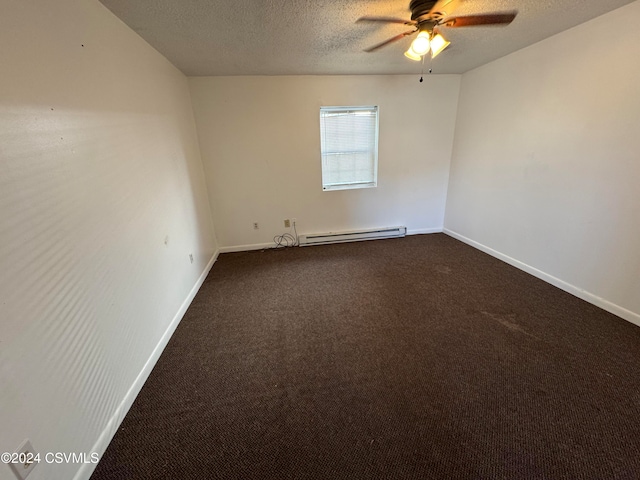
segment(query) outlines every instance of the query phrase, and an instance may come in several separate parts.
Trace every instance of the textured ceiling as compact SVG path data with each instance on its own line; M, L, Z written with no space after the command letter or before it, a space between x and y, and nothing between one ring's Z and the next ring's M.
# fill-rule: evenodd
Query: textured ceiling
M247 75L394 74L411 74L420 72L421 65L405 58L403 53L411 42L410 37L371 53L364 53L364 49L407 30L405 25L388 24L354 23L362 15L393 16L410 19L409 0L129 0L100 0L104 5L188 76ZM433 73L462 73L631 2L633 0L459 0L454 14L458 15L517 10L518 15L512 24L505 27L486 26L442 30L452 44L433 61Z

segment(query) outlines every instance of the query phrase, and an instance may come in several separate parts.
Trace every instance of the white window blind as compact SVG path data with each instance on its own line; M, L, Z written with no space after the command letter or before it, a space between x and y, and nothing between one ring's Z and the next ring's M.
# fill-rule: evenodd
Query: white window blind
M372 187L377 185L378 112L378 106L366 107L320 107L320 122L323 190Z

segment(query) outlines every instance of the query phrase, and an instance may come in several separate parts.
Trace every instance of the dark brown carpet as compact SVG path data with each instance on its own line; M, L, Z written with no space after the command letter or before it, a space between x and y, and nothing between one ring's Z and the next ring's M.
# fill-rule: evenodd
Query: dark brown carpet
M400 239L221 255L95 471L92 480L173 479L583 479L640 478L640 328L445 235L437 234Z

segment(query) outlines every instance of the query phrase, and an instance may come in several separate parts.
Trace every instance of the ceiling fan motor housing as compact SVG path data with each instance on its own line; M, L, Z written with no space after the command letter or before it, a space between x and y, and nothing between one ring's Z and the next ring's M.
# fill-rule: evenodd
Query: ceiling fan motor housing
M434 6L437 2L437 0L411 0L409 7L412 14L411 19L420 23L431 18L429 13Z

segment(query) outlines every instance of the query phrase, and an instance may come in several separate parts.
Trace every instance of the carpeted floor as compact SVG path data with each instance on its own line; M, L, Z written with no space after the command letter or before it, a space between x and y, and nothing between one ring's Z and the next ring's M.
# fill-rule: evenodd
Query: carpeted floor
M91 480L182 479L624 479L640 478L640 328L441 233L389 240L221 255L96 469Z

